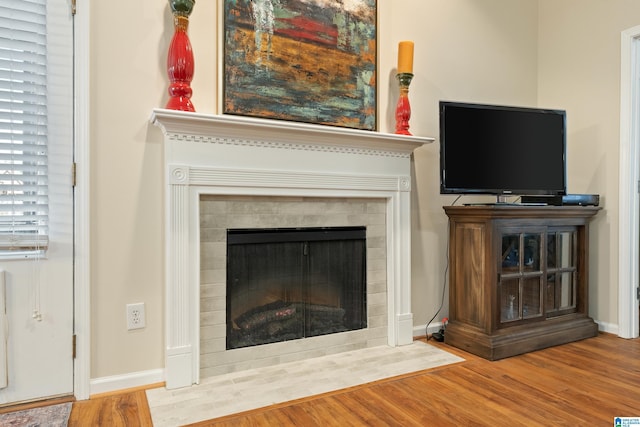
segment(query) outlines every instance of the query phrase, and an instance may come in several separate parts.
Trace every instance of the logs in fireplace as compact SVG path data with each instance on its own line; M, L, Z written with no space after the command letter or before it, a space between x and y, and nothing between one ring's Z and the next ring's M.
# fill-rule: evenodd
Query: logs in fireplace
M366 305L366 227L323 227L319 228L281 229L231 229L227 231L227 349L231 349L303 338L365 328L367 324Z

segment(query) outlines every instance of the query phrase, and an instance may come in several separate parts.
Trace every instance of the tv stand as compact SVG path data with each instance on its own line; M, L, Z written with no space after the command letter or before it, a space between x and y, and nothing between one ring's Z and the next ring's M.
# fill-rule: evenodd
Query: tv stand
M588 223L599 211L600 207L574 206L444 206L450 224L449 247L449 319L444 342L490 360L494 360L595 336L599 333L597 325L588 315Z

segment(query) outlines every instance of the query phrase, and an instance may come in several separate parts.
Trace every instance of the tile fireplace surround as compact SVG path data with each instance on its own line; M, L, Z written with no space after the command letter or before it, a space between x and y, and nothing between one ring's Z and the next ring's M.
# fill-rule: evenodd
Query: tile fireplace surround
M411 154L417 148L434 140L430 138L398 135L333 127L223 115L213 115L157 109L152 112L151 122L160 127L164 135L165 265L165 376L167 389L184 387L200 382L200 294L201 290L200 253L200 201L202 197L280 198L284 200L299 199L386 200L386 280L387 318L386 343L390 346L410 344L413 338L413 316L411 312L410 227ZM303 340L324 339L316 337Z

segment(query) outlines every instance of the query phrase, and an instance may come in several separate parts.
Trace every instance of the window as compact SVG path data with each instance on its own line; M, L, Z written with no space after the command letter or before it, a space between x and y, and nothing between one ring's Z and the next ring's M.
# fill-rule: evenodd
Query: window
M46 0L0 0L0 252L42 252L48 247L48 141L47 60L47 9Z

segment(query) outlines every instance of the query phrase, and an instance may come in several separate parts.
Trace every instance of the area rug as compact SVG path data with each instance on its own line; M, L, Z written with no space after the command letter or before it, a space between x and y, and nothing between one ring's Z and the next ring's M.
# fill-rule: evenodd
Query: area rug
M383 346L352 351L268 367L237 372L203 379L199 385L175 390L167 390L163 388L151 389L146 392L154 427L173 427L197 422L346 388L463 361L463 359L422 341L416 341L410 345L395 347Z
M0 426L5 427L13 427L17 426L24 427L66 427L68 424L72 403L64 403L62 404L52 405L2 414L0 414Z

